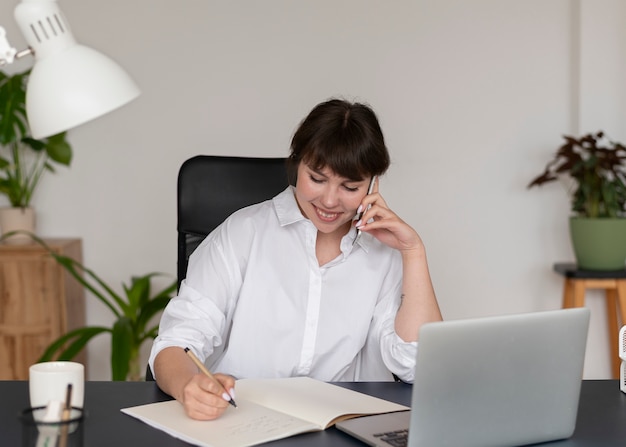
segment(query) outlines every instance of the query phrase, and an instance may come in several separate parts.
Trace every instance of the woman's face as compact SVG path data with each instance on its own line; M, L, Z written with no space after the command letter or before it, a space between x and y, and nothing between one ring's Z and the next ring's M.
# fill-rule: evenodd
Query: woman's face
M319 171L312 169L301 161L299 165L295 192L296 200L302 212L315 226L322 233L332 233L339 230L343 235L348 231L352 220L361 201L366 194L369 183L369 179L354 181L337 175L328 168L324 168Z

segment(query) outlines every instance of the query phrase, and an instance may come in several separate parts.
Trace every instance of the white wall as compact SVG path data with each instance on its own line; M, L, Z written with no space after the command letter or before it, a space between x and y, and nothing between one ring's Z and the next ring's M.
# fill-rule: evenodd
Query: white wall
M561 134L603 128L616 138L625 139L624 31L621 26L625 7L620 0L488 0L407 0L388 2L370 0L266 1L63 0L59 1L79 41L111 55L134 76L144 93L138 100L110 115L70 131L76 155L71 167L46 178L35 199L41 235L82 237L85 263L112 284L119 285L132 275L160 271L175 275L175 194L177 169L185 159L197 153L284 156L296 124L317 102L336 95L368 102L377 110L393 157L392 169L382 181L382 191L391 206L420 232L428 247L431 272L445 318L454 318L560 308L562 279L551 271L553 262L573 260L567 233L568 202L559 186L527 191L526 184L539 173L561 141ZM585 376L591 378L609 377L609 360L602 297L589 296L593 314ZM90 379L109 379L107 337L93 342L89 351ZM0 3L0 21L15 46L24 44L11 18L17 0ZM88 324L110 323L109 312L92 297L88 298Z

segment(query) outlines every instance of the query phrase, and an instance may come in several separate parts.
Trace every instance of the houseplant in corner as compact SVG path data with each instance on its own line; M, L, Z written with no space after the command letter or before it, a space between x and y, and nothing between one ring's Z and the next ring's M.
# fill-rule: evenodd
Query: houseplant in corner
M559 147L554 157L547 165L543 173L531 181L528 187L539 186L563 177L569 177L571 200L570 234L578 266L583 269L596 270L615 270L624 269L626 257L626 147L620 143L612 141L601 132L591 133L578 138L564 135L565 143Z
M5 232L16 230L34 231L34 211L30 206L30 202L44 171L54 172L54 163L69 166L72 156L72 150L63 133L43 139L34 139L30 137L26 113L26 85L29 72L8 75L0 71L0 193L6 196L11 206L0 209L0 231ZM16 243L29 241L28 237L22 234L17 234L6 241Z
M141 380L145 367L140 362L140 349L144 342L155 339L159 326L150 321L166 306L176 290L177 284L175 280L161 290L153 294L151 290L151 280L159 273L151 273L138 277L132 277L130 285L123 284L124 296L116 292L91 270L72 258L57 253L41 239L31 234L33 240L43 246L56 261L84 287L110 309L115 320L111 327L101 326L88 326L75 329L63 335L49 345L38 361L71 360L80 352L93 337L105 333L111 334L111 372L112 380Z

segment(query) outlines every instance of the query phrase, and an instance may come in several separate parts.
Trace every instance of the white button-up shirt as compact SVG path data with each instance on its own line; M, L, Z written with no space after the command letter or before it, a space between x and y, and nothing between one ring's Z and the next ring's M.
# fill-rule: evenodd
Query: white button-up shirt
M405 381L412 383L417 344L405 342L394 332L394 320L400 302L402 279L401 257L398 252L365 233L352 245L356 230L352 227L341 243L341 254L329 263L319 267L315 251L317 228L299 211L292 186L271 200L239 210L208 236L190 257L187 275L181 286L178 296L172 299L162 315L158 337L154 341L150 357L151 367L157 352L169 346L190 347L210 370L230 374L238 378L262 378L307 376L326 381L361 381L392 380L392 372Z

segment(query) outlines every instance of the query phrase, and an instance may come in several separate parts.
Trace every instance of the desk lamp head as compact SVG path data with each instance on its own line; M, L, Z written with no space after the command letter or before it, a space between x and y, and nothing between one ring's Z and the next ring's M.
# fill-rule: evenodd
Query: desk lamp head
M32 136L37 139L44 138L67 130L103 115L127 103L139 95L139 90L134 82L116 63L106 56L90 48L77 43L70 29L69 25L56 0L23 0L15 9L15 18L28 45L27 49L19 52L9 45L4 28L0 28L0 66L12 63L16 60L28 55L34 55L35 63L29 76L26 101L26 112Z

